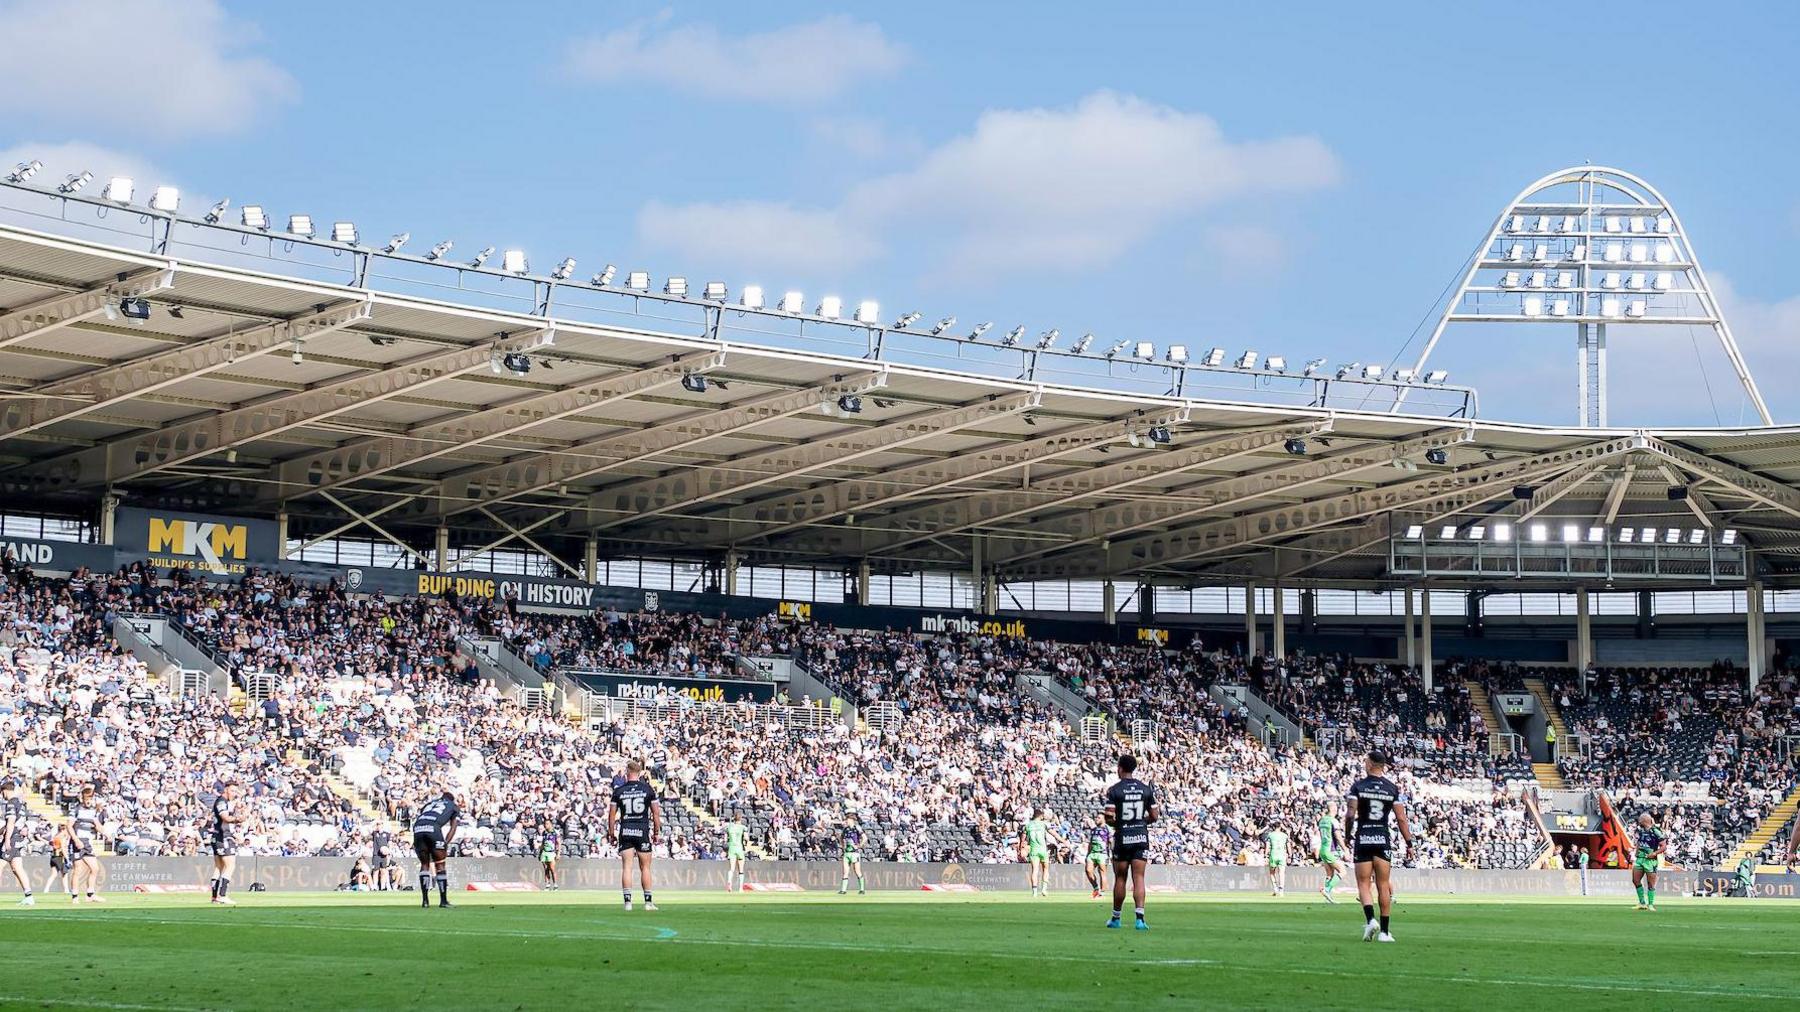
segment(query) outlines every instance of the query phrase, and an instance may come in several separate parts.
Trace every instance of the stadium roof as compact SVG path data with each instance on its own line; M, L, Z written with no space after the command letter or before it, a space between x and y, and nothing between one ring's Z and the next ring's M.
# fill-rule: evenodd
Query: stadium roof
M870 565L878 571L987 568L1007 580L1106 577L1176 583L1281 578L1297 583L1384 580L1391 540L1416 527L1457 540L1498 523L1644 529L1718 545L1727 528L1779 575L1800 552L1800 429L1567 429L1329 404L1278 404L1077 386L729 338L714 326L584 323L540 306L519 310L281 274L217 258L158 255L8 225L0 232L0 486L14 506L93 512L105 489L129 502L237 514L288 514L294 531L394 536L423 551L443 525L458 544L535 546L576 565L590 535L604 553L718 558L731 549L744 564ZM508 369L506 355L522 355L534 369Z

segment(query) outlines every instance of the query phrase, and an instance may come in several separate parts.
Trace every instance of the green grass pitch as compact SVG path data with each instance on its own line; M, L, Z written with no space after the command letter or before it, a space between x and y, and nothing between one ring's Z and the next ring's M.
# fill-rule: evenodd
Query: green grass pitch
M71 907L54 895L34 909L0 908L0 1006L10 1008L195 1009L501 1009L805 1007L907 1009L1230 1007L1402 1009L1563 1007L1567 1009L1776 1006L1800 991L1800 907L1781 901L1665 900L1654 914L1614 900L1408 899L1396 908L1394 945L1362 943L1355 896L1329 907L1315 896L1275 899L1151 896L1149 932L1103 929L1107 905L1086 897L973 894L798 895L661 893L659 912L623 912L614 893L459 894L453 910L420 910L414 894L241 894L237 908L212 907L202 897L114 895L104 907Z

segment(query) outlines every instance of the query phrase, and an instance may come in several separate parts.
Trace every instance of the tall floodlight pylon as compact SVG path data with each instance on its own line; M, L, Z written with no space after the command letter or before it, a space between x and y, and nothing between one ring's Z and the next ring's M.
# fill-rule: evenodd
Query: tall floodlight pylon
M1452 324L1555 324L1573 327L1576 333L1578 410L1583 427L1607 426L1606 352L1609 328L1661 325L1707 326L1715 333L1763 424L1772 424L1771 416L1710 287L1688 234L1668 201L1646 181L1621 169L1581 165L1549 174L1527 186L1494 220L1413 368L1413 375L1424 376L1429 357ZM1402 389L1392 407L1398 412L1406 399Z

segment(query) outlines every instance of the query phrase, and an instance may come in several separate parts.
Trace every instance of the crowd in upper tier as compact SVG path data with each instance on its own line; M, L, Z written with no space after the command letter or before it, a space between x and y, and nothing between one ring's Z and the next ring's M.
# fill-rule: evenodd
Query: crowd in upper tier
M875 857L897 860L1015 861L1020 823L1045 808L1063 858L1076 859L1118 750L1136 749L1164 805L1151 848L1156 861L1244 863L1260 860L1263 834L1280 827L1309 855L1320 814L1337 807L1368 745L1394 750L1420 841L1412 859L1425 866L1520 866L1548 845L1524 798L1531 774L1523 756L1491 756L1486 721L1461 679L1426 690L1416 671L1305 653L1272 661L1217 651L866 630L677 614L542 615L489 599L369 596L256 570L227 586L141 567L52 580L8 560L0 572L0 762L52 807L67 805L84 784L99 788L106 844L123 853L197 854L204 814L227 779L243 783L251 812L245 852L264 854L364 854L374 831L407 820L419 798L448 786L464 798L463 854L531 854L550 832L568 855L610 854L603 840L611 788L631 757L646 759L669 821L658 850L677 857L718 857L725 818L743 818L756 855L834 857L849 832ZM1594 744L1590 759L1565 763L1565 775L1620 789L1633 805L1674 798L1652 774L1711 787L1671 802L1678 854L1714 860L1786 785L1771 738L1794 719L1791 681L1746 701L1723 675L1696 680L1626 673L1601 678L1563 708ZM471 643L492 639L538 669L568 666L709 677L734 676L741 657L786 656L854 707L892 702L901 714L893 726L767 706L698 704L686 700L577 718L502 693ZM213 655L234 686L230 696L184 695L113 641L113 620L125 612L157 616ZM1219 685L1243 685L1303 729L1306 741L1274 742ZM1076 700L1107 716L1113 731L1095 731L1054 700ZM41 848L50 824L34 819L31 844ZM1708 737L1690 756L1687 733Z

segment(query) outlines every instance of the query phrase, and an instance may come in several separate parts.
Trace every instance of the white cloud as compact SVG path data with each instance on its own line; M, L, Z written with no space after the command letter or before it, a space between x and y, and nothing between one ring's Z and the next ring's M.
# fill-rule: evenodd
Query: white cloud
M0 0L0 36L6 46L6 86L0 89L0 116L66 127L71 123L160 136L224 133L247 127L267 106L292 99L298 90L292 78L271 61L242 51L258 39L255 28L228 17L215 0L71 0L59 3Z
M736 37L724 36L713 25L668 25L667 14L649 23L639 23L572 43L564 65L575 78L598 83L647 81L680 91L711 97L787 103L816 103L838 96L865 79L889 76L907 61L906 48L886 38L879 26L839 15Z
M972 131L929 152L911 169L872 179L854 187L838 205L807 210L776 204L824 233L860 236L878 252L877 237L892 226L928 237L941 268L988 276L1028 270L1086 270L1107 265L1154 232L1234 199L1308 191L1331 185L1338 177L1337 157L1316 137L1287 137L1264 141L1230 141L1212 118L1101 91L1068 108L989 111L981 116ZM657 220L640 219L640 233L649 241L695 255L727 248L744 255L767 240L741 231L746 224L763 226L768 219L741 215L741 205L693 205L686 234L706 239L694 247L655 225L682 209L660 208ZM823 248L816 257L795 246L796 266L831 267L838 253Z
M812 138L823 147L842 150L858 158L867 160L917 157L924 148L916 136L895 130L875 119L856 116L816 117L807 125Z
M771 270L803 270L825 264L848 268L867 261L879 250L874 238L849 226L840 216L826 211L801 209L775 202L745 201L670 206L655 201L643 208L638 217L638 233L655 244L680 250L683 254L708 265Z
M1287 239L1275 229L1255 224L1213 225L1205 230L1206 260L1197 265L1202 273L1222 275L1229 278L1243 280L1263 280L1274 276L1288 261L1291 250Z

